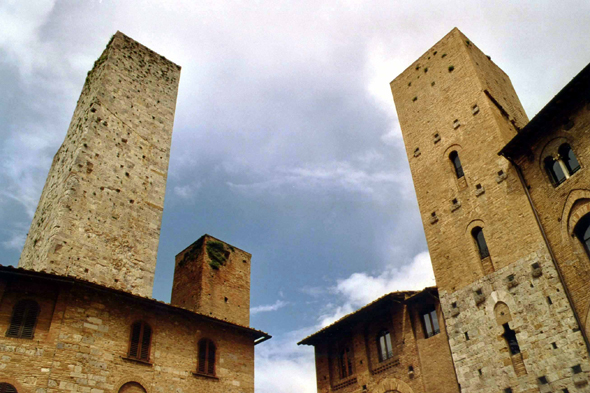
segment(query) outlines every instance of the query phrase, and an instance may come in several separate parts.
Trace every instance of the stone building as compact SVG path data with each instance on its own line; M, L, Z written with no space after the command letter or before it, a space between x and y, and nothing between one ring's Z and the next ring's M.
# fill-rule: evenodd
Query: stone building
M0 393L36 393L67 392L105 393L212 392L254 393L254 345L271 337L267 334L249 327L250 254L208 235L202 237L177 256L171 304L167 304L151 298L162 214L180 67L117 31L88 75L64 142L54 159L17 268L0 267L0 330L5 333L0 340Z
M586 68L578 75L529 122L507 75L458 30L454 29L390 83L413 178L438 290L441 311L438 315L447 337L451 356L438 356L439 362L451 362L459 391L466 392L588 392L590 310L590 176L585 168L590 162L590 67ZM363 379L368 382L349 391L455 392L454 384L433 386L426 383L400 388L383 388L380 381L395 377L406 365L400 362L401 369ZM318 391L340 391L338 383L326 384L318 371ZM318 342L308 341L316 346L316 369L321 370L324 355ZM413 346L401 346L397 356L403 359ZM354 363L360 373L362 356L355 353ZM421 373L425 376L431 371L423 364ZM376 338L368 335L368 344Z
M298 344L313 345L315 349L318 392L381 392L398 391L402 393L417 392L459 392L454 372L449 348L446 328L442 322L440 305L436 288L427 288L421 291L394 292L386 295L306 338Z

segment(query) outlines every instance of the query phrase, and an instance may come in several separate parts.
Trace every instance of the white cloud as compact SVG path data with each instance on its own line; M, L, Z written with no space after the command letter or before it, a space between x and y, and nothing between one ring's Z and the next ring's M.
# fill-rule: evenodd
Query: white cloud
M191 200L195 197L199 190L202 186L202 182L197 182L192 184L187 184L180 186L175 186L173 189L174 194L180 198L186 200Z
M274 304L268 305L264 305L253 307L250 309L250 313L253 314L258 314L256 313L275 311L289 304L290 303L281 300L277 300Z
M327 306L325 311L319 318L321 326L327 326L347 314L390 292L405 290L418 290L435 285L434 275L428 251L422 252L414 257L411 263L400 267L394 266L388 268L382 273L378 275L372 275L364 272L360 273L354 273L346 279L340 280L332 290L339 295L342 300L341 304Z
M276 339L272 339L256 346L256 362L255 373L256 393L316 393L315 365L313 348L308 346L297 346L297 342L316 331L317 326L289 332Z

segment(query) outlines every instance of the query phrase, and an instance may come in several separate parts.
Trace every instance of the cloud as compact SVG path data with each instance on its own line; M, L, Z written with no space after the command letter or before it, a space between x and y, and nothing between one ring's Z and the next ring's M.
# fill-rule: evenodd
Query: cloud
M399 266L391 266L378 275L372 275L364 272L354 273L346 279L338 280L337 284L331 289L340 297L341 303L327 305L319 320L322 327L330 324L351 312L390 292L405 290L418 290L435 285L434 275L428 251L422 252L414 257L410 264Z
M275 311L289 304L290 303L281 300L277 300L274 304L270 305L264 305L253 307L250 309L250 313L253 314L258 314L256 313Z
M256 356L255 379L257 393L316 393L315 364L313 347L299 346L296 343L316 330L316 326L302 329L294 330L284 334L279 338L269 340L255 347Z

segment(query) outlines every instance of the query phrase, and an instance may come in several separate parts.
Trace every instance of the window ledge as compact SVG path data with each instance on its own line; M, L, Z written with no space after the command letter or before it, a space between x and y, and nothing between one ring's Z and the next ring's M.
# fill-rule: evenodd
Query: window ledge
M198 372L192 372L192 375L196 377L200 377L208 379L213 379L211 380L219 381L219 378L214 375L207 374Z
M122 356L121 358L126 361L132 362L140 364L151 367L152 365L153 367L153 363L149 361L133 358L126 356Z
M380 363L378 367L377 367L373 370L372 371L373 374L378 374L383 372L391 368L398 366L400 362L399 358L395 357L388 359Z
M357 383L357 379L356 376L352 376L354 377L347 377L350 379L347 379L332 386L332 390L336 390L352 385Z

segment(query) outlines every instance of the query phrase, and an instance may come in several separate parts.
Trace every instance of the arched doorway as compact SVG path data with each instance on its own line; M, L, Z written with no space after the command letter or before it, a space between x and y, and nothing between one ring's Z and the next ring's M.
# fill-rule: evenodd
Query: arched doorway
M144 387L140 384L136 382L128 382L124 384L123 384L119 390L118 393L147 393Z
M388 377L384 379L377 385L373 391L376 393L413 393L413 390L404 382L395 378Z

